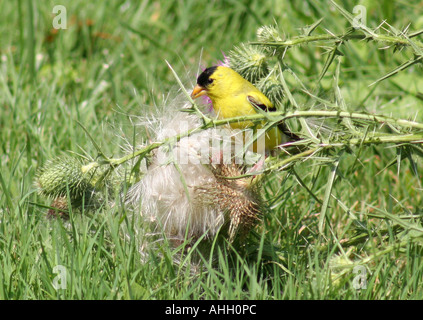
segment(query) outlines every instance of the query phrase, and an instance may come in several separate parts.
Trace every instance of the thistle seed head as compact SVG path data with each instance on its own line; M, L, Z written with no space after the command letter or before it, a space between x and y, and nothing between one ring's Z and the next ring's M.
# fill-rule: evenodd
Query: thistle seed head
M234 136L234 141L230 139L233 134L227 129L218 130L208 129L187 137L182 138L172 146L162 146L155 150L149 164L139 182L132 186L128 193L127 203L139 210L144 220L155 228L155 233L165 234L168 239L197 239L205 235L205 239L215 236L222 226L232 224L231 233L233 239L239 226L248 226L254 222L259 210L258 193L250 185L247 179L225 179L225 177L236 177L242 173L242 169L229 161L214 161L215 155L232 153L232 143L243 143L242 138ZM201 120L195 115L183 112L167 112L151 123L152 138L159 141L201 125ZM205 154L214 159L202 159L203 150L209 150ZM182 121L187 125L181 126ZM218 163L213 165L209 163Z
M237 235L245 236L250 230L260 219L262 212L262 208L259 191L256 184L252 183L252 177L235 178L241 176L244 172L240 166L234 163L228 164L210 165L210 168L215 178L213 182L204 186L195 188L199 197L197 201L205 205L212 205L218 208L218 210L225 213L225 219L229 226L228 234L230 243L234 240Z
M57 197L57 198L53 200L50 206L53 207L47 211L47 217L51 218L55 218L58 217L66 219L69 217L68 210L68 201L66 197Z
M116 171L108 170L108 166L102 167L96 162L85 163L77 158L66 155L50 160L42 167L38 171L36 175L35 184L40 195L53 199L51 206L57 210L50 209L47 216L59 216L65 218L68 204L67 199L69 193L69 200L73 209L79 209L83 204L86 209L91 209L96 208L108 201L112 200L119 187L123 181L123 178L119 177Z

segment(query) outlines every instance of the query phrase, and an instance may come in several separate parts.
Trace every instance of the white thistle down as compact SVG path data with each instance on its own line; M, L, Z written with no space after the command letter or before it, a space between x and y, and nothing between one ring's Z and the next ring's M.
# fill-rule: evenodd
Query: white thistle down
M229 165L233 166L234 161L231 157L231 150L242 150L243 142L242 134L229 129L217 128L202 131L169 144L164 145L154 151L152 160L141 179L128 191L128 202L137 209L146 220L155 224L157 233L163 232L168 238L182 240L187 237L197 239L206 234L206 238L213 237L226 222L231 223L230 230L234 233L231 217L237 215L230 212L220 203L215 186L221 183L222 178L216 176L216 170L212 170L212 166ZM176 111L182 107L186 108L190 105L178 97L162 110L166 111L153 119L142 121L155 136L151 137L158 142L201 126L201 121L197 115L191 113ZM240 163L247 160L251 163L257 160L258 155L247 151L245 157L235 157L235 162ZM250 198L253 193L246 188L245 194L241 192L237 193L246 199ZM254 207L254 215L259 213L256 207L257 203L254 198L252 202ZM204 196L205 192L209 188L211 196ZM226 193L224 201L237 201L229 199ZM241 175L240 169L236 175ZM239 222L237 217L237 227Z

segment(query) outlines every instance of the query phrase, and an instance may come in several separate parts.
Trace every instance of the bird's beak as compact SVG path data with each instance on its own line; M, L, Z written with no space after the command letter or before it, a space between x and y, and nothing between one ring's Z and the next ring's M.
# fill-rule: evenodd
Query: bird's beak
M199 85L196 85L193 90L191 94L191 98L194 99L195 99L205 94L206 94L206 89L203 87Z

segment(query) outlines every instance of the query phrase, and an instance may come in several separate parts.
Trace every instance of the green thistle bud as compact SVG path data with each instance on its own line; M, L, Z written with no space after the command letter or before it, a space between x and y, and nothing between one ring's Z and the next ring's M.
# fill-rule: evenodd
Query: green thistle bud
M264 51L261 47L244 44L240 44L242 45L234 48L229 54L230 67L236 71L242 76L250 82L255 83L258 81L268 73L268 67Z
M284 99L283 87L278 78L276 73L274 69L268 76L260 80L257 84L257 88L266 95L269 99L275 106L279 110L283 110L283 97Z
M92 189L91 176L90 172L99 165L91 165L91 169L84 165L80 160L67 156L50 160L39 170L36 176L36 184L39 190L39 193L45 196L55 198L67 196L68 188L71 199L74 200L81 198L84 193Z
M258 29L256 34L257 36L258 41L263 42L272 42L283 41L283 38L281 37L279 32L275 27L271 26L263 26Z
M256 34L259 42L263 43L263 51L270 56L281 55L285 52L286 48L282 46L282 47L268 45L266 45L270 43L284 41L284 39L280 34L279 30L276 28L272 26L263 26L258 29Z

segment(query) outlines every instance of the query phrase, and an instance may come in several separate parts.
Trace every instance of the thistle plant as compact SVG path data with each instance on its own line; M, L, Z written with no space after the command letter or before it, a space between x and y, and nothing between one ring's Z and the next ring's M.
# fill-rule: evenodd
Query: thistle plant
M212 205L217 206L221 212L225 212L229 223L228 233L230 242L233 242L237 235L245 238L249 231L259 222L265 211L265 207L262 202L261 196L259 190L259 181L253 177L245 177L239 178L245 173L242 167L234 163L226 164L223 163L218 165L211 165L210 167L215 179L212 183L202 186L196 188L200 202L203 206Z
M256 84L257 88L264 93L275 106L278 110L285 111L285 106L283 103L284 100L283 87L278 77L278 66L275 66L266 76L259 80Z
M380 46L393 52L407 51L409 59L373 81L369 87L368 98L376 86L415 65L420 65L423 60L423 45L417 38L423 31L398 30L385 22L373 29L366 26L354 27L352 15L338 5L331 2L352 26L338 34L320 28L322 19L303 29L302 34L288 39L275 26L264 26L258 29L256 41L239 44L230 52L226 63L259 88L277 106L277 111L219 120L191 100L187 89L173 71L183 93L163 109L168 113L157 115L154 121L147 120L142 124L149 127L152 139L134 146L122 158L108 158L97 148L102 161L86 163L66 157L48 162L40 171L36 181L41 194L54 199L60 208L64 197L69 196L72 204L80 202L84 194L104 195L110 191L109 174L124 164L133 161L136 176L127 195L126 204L147 221L151 222L156 233L164 234L171 239L212 239L223 227L228 226L228 238L230 242L257 225L267 208L259 180L284 171L292 173L300 184L320 206L317 234L321 236L326 227L332 201L335 197L332 192L344 154L357 152L357 162L362 148L382 145L397 149L398 157L391 164L400 163L405 158L416 168L415 157L423 155L423 124L410 116L404 120L393 115L374 114L361 107L349 106L343 97L340 77L342 66L342 51L348 50L347 42L357 42ZM232 162L213 165L193 162L179 163L171 157L175 150L186 153L194 160L203 148L202 144L213 138L213 129L225 127L227 137L235 137L234 132L227 128L227 124L246 120L256 123L268 122L268 129L284 121L302 139L292 144L302 148L300 153L291 154L283 144L278 155L268 156L258 172L239 167ZM285 56L290 50L300 46L304 50L316 44L327 49L325 59L311 83L306 83ZM325 191L321 199L308 188L295 168L305 162L311 166L326 166L330 168ZM406 236L417 243L422 239L422 227L413 218L397 218L384 211L378 218L391 220L398 224L398 239ZM370 261L365 259L353 263L345 252L338 260L349 267ZM339 244L340 248L351 246L356 241L365 241L369 236L368 229L366 234ZM324 88L331 94L323 94L322 82L333 70L331 88ZM339 205L359 224L350 209L338 199ZM180 120L189 124L184 128L174 128ZM210 147L211 154L215 156L219 152ZM345 272L334 269L340 277ZM190 137L196 137L196 143L191 143ZM376 252L371 259L379 256Z
M246 168L235 164L235 158L224 161L223 154L232 153L232 137L236 143L241 143L240 138L227 129L217 131L212 128L197 131L202 125L199 117L193 114L176 110L180 102L180 97L165 105L166 113L156 116L156 119L143 122L157 138L169 142L159 146L153 153L147 168L140 180L130 188L127 198L127 204L135 208L145 220L153 223L153 234L166 236L177 244L186 239L193 243L201 238L210 240L223 228L228 230L228 241L233 242L238 235L242 236L258 221L262 210L258 185L251 177L237 179L245 173ZM191 134L172 141L175 134L179 134L188 129ZM200 158L205 150L206 157Z

